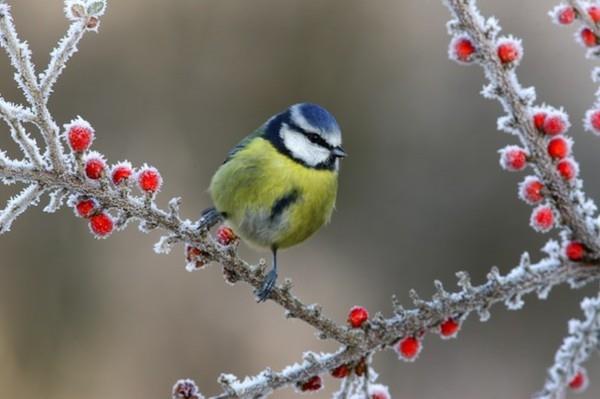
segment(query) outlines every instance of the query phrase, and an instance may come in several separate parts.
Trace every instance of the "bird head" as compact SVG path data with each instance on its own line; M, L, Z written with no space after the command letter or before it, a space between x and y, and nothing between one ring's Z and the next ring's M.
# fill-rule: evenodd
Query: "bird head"
M267 122L267 138L281 151L295 160L309 167L320 169L338 170L339 160L347 155L341 146L341 132L336 120L328 111L318 105L307 103L301 103L293 105Z

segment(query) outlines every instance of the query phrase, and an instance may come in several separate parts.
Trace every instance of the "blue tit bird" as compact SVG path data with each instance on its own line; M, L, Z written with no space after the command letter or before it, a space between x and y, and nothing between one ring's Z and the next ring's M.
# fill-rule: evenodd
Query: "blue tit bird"
M335 118L323 108L315 104L301 103L292 106L271 118L232 149L226 159L213 176L209 190L215 207L204 211L200 224L201 228L209 227L224 219L241 238L252 246L269 249L272 253L272 268L266 276L261 287L255 293L259 302L267 299L277 280L277 250L288 248L304 241L330 220L337 196L339 161L347 155L342 146L341 131Z

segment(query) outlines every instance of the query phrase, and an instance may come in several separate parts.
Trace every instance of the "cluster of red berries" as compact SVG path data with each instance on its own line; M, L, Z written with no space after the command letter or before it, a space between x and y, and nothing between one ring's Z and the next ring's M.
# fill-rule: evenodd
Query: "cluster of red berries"
M77 118L65 126L65 136L69 146L77 158L83 160L83 172L86 178L92 181L102 180L106 176L110 176L110 180L115 187L125 187L134 176L140 190L147 195L153 195L160 190L162 183L162 177L156 169L145 165L135 174L130 162L121 162L109 169L104 158L99 152L89 151L95 136L94 130L89 123L81 118ZM95 200L90 198L82 198L75 204L76 212L79 216L88 219L92 232L99 237L106 237L114 230L114 222L111 216L103 210Z
M577 10L571 6L566 4L561 4L552 10L551 14L555 22L561 25L571 25L579 16ZM600 39L593 30L587 27L582 27L579 32L578 36L582 44L587 47L595 47L600 45ZM596 5L589 5L586 10L589 17L594 24L600 23L600 8Z
M562 4L552 9L551 14L555 21L556 22L562 25L568 25L574 22L579 16L577 10L571 6L566 4ZM600 23L600 8L596 5L590 4L587 8L587 13L590 19L596 24Z
M496 45L496 54L500 63L505 66L510 67L517 65L521 60L523 52L521 44L518 39L511 37L504 37L497 40ZM475 60L477 53L477 48L474 42L465 34L461 34L453 37L450 43L449 52L450 58L458 62L465 64L469 64Z
M546 152L553 161L557 172L566 182L571 182L578 176L578 165L571 156L572 140L564 135L570 126L567 116L563 111L547 108L535 108L532 113L531 122L535 128L546 140ZM544 184L538 179L529 175L519 186L519 197L529 204L538 206L533 210L530 223L535 230L542 232L547 232L555 226L555 216L553 208L547 204L541 204L544 199ZM527 150L518 146L511 145L500 150L500 164L507 171L519 171L524 170L528 163L530 155Z

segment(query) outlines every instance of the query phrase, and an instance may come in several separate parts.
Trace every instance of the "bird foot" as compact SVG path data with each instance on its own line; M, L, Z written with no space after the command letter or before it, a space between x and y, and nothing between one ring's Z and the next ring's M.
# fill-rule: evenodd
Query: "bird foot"
M271 269L263 281L261 288L255 291L255 295L257 299L257 302L264 302L269 296L275 286L277 278L277 272L275 269Z

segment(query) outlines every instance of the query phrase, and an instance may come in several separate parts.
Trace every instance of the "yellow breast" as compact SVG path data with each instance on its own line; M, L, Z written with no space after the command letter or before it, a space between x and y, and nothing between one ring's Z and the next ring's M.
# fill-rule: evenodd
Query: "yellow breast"
M250 243L263 247L285 248L304 241L330 219L337 192L337 172L309 168L280 153L265 139L258 136L219 168L212 179L210 190L214 204L218 211L224 214L227 220L241 237Z

